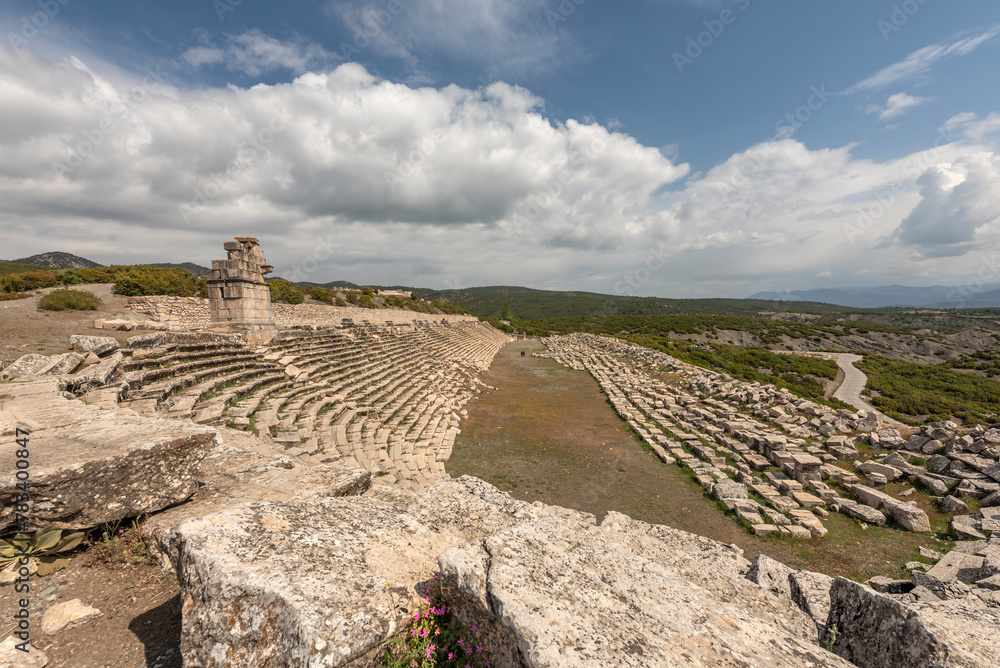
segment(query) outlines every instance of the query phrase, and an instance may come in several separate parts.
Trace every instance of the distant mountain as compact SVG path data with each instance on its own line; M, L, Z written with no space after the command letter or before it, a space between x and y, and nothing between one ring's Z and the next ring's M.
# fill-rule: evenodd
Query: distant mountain
M45 252L28 257L12 260L11 262L22 264L28 264L62 269L75 268L94 268L102 266L100 264L76 255L64 252Z
M197 276L207 276L211 269L188 261L183 263L157 263L150 265L156 267L179 268L186 269L194 275Z
M597 293L541 290L512 286L491 286L439 291L420 289L414 293L426 300L439 299L463 308L475 315L483 317L499 317L508 302L514 318L533 319L606 315L665 315L696 314L758 317L762 313L809 313L819 315L833 315L854 311L825 304L785 303L770 301L734 299L678 299L601 294Z
M759 292L748 298L785 302L817 302L855 308L913 307L942 308L986 308L1000 306L1000 284L984 285L977 293L954 286L909 287L899 285L871 287L819 289L779 293L775 292ZM964 301L960 299L964 294Z

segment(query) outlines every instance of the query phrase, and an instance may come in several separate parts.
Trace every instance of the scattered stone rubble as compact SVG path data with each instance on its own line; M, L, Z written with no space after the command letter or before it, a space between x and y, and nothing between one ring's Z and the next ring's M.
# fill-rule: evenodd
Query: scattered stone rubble
M584 334L546 338L547 352L538 355L551 357L565 365L590 372L600 384L617 412L663 461L687 468L708 493L719 499L758 535L787 534L803 538L821 537L827 533L821 518L834 511L868 524L882 526L889 521L908 531L930 532L929 518L915 503L904 500L912 491L905 489L897 497L879 490L889 482L919 485L936 495L942 512L954 513L969 510L959 496L978 498L983 508L1000 505L1000 425L960 430L954 423L923 427L905 439L897 428L886 428L865 411L834 410L766 384L738 382L727 375L687 364L662 353L613 339ZM951 527L960 538L985 538L982 532L995 526L992 514L974 515L956 513ZM678 381L668 384L652 376L672 373ZM859 447L876 456L860 462ZM857 474L839 464L851 461Z

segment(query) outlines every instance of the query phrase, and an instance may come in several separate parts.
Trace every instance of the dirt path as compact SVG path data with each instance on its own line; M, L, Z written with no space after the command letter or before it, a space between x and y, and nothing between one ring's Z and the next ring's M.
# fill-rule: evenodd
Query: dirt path
M843 381L833 394L833 397L846 403L858 409L863 409L878 415L880 421L892 424L901 424L900 422L883 414L862 399L861 394L867 384L867 376L855 367L854 363L862 360L864 356L848 353L823 353L829 356L835 358L844 375Z
M742 546L749 559L761 551L791 566L860 579L879 574L899 577L902 565L917 558L917 545L934 546L933 537L874 527L865 528L837 513L824 520L831 533L822 540L762 539L752 535L704 495L702 488L676 465L665 465L649 452L613 410L596 381L586 372L567 368L550 359L529 356L545 348L539 341L516 341L503 348L481 380L499 390L487 392L471 401L451 458L445 468L454 477L466 474L478 476L519 499L577 508L601 518L611 509L647 522L666 525Z

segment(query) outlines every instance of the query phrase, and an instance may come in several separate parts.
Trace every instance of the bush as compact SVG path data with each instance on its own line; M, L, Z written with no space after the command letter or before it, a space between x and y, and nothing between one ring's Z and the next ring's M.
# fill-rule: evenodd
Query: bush
M198 279L185 269L177 268L154 267L142 265L137 265L128 268L118 274L115 280L113 290L117 294L127 296L137 296L164 295L186 297L194 296L198 288Z
M305 293L296 286L288 281L280 279L277 279L269 282L269 286L272 302L281 302L293 304L300 304L304 301Z
M59 289L51 292L40 299L39 304L40 309L53 311L68 310L95 310L102 301L90 292L68 289Z
M309 286L305 288L306 295L318 301L320 301L329 305L333 305L334 301L334 294L331 290L317 286Z
M42 288L53 287L59 284L60 277L58 273L50 271L33 271L21 273L4 275L0 280L0 287L4 293L13 293L27 291Z
M65 270L60 277L60 283L64 285L72 285L81 284L85 282L83 278L72 269Z

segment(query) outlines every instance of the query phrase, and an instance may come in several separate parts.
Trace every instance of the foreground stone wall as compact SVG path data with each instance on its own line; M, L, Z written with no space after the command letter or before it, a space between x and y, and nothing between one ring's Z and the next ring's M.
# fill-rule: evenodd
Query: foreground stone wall
M310 324L342 325L345 318L353 320L355 324L363 324L365 320L374 325L397 324L412 324L416 321L439 323L445 321L452 323L477 320L474 316L458 315L430 314L400 309L366 309L354 307L339 307L312 303L295 305L275 302L272 307L276 323L280 327L287 327ZM209 300L195 297L146 296L129 298L126 308L148 319L166 324L170 330L201 329L211 326Z

